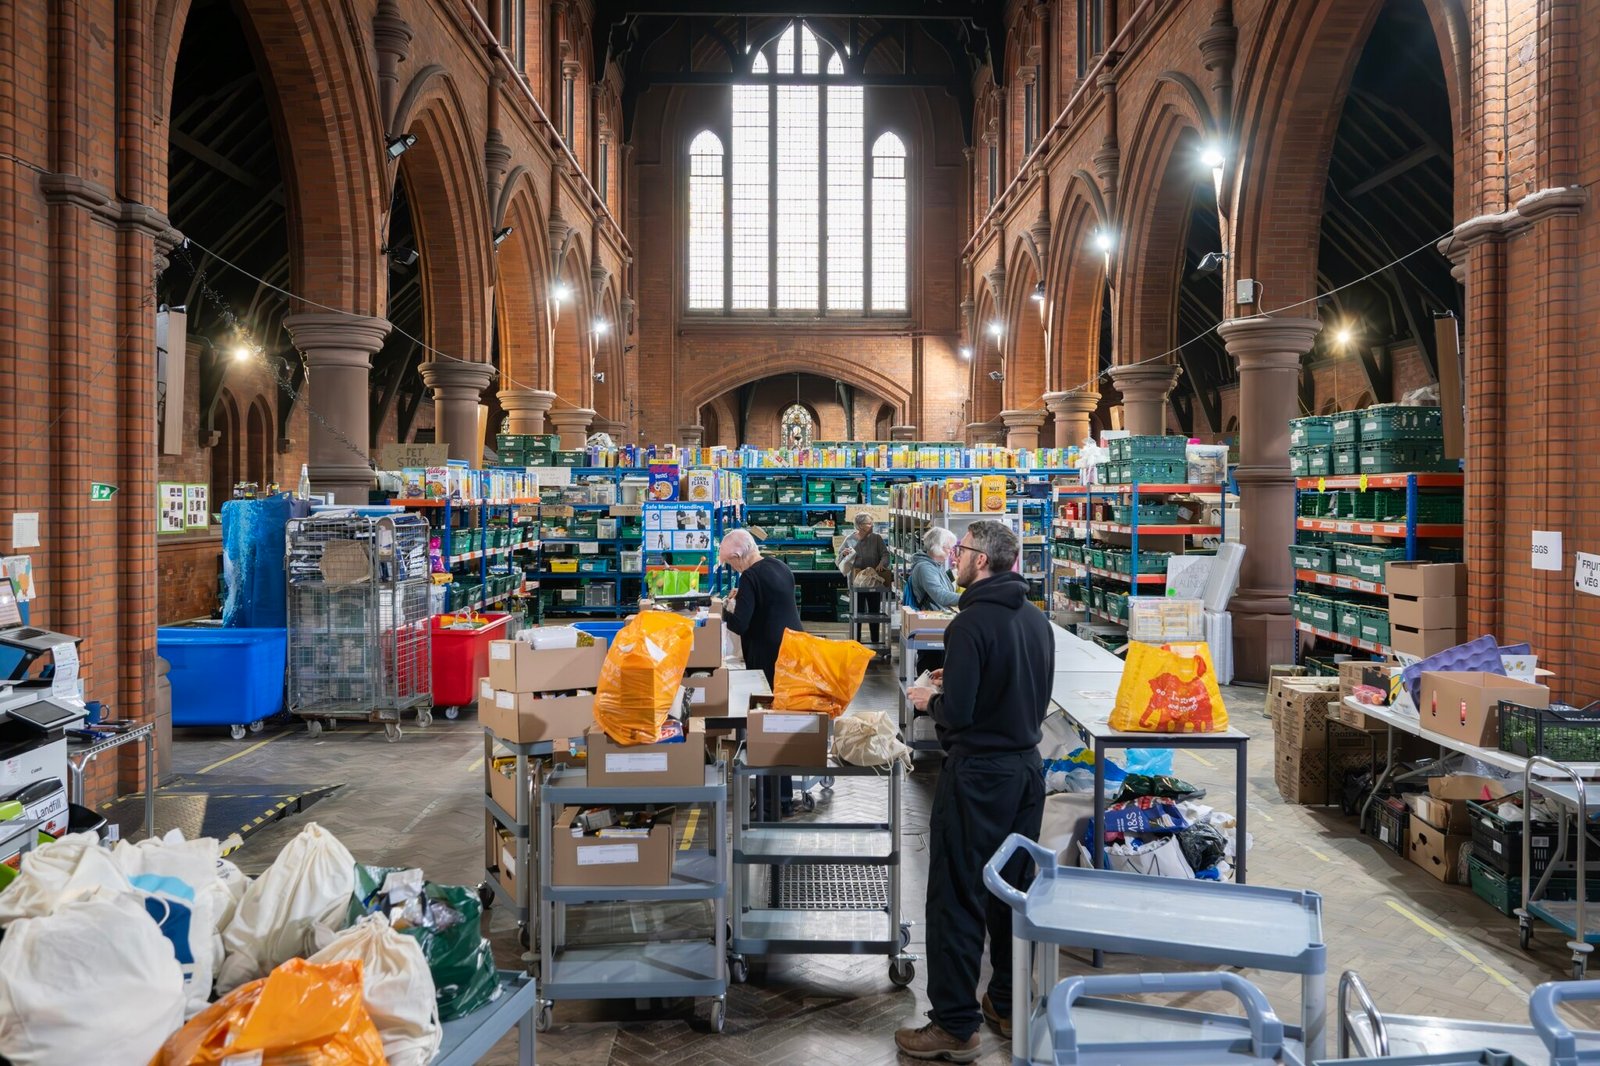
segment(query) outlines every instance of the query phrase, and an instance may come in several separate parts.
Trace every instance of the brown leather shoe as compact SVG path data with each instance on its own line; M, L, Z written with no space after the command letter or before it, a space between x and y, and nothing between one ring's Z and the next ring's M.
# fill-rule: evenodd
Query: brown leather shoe
M976 1033L963 1040L949 1034L935 1023L931 1022L919 1028L902 1028L895 1033L896 1045L902 1053L913 1058L925 1060L946 1060L958 1063L969 1063L975 1061L980 1053L980 1043Z
M1010 1039L1012 1035L1012 1024L1009 1014L1003 1015L995 1009L989 995L985 992L981 1001L982 1012L986 1022L1004 1038Z

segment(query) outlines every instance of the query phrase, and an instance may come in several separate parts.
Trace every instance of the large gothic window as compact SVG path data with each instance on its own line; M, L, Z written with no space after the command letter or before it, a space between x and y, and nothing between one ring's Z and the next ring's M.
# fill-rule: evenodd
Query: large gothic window
M749 78L731 87L728 153L712 131L701 131L690 143L688 307L698 311L828 313L840 315L905 311L907 298L907 152L899 137L885 132L867 149L865 89L847 80L843 58L802 24L794 24L753 56Z
M815 438L816 424L811 412L802 404L796 402L784 410L781 416L782 446L789 448L801 448L809 446Z

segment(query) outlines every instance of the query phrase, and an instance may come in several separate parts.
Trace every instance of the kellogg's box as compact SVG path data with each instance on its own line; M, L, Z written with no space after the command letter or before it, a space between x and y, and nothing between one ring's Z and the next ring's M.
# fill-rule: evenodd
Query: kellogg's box
M663 502L679 500L680 473L678 464L674 462L669 463L653 462L648 466L648 499L653 502Z

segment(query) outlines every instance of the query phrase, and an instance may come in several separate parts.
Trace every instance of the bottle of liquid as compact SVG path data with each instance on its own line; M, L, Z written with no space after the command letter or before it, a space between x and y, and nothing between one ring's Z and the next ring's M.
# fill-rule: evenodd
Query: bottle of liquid
M297 490L297 498L304 500L309 498L311 489L308 468L308 464L302 464Z

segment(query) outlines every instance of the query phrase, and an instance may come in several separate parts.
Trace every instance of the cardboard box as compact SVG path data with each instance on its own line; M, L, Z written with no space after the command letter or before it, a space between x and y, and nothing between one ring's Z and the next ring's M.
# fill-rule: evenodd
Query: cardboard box
M489 681L496 691L522 693L571 691L596 688L607 651L603 645L562 649L536 650L526 642L514 640L496 640L489 643Z
M525 744L546 741L564 741L584 735L594 722L595 697L591 695L564 697L542 696L532 693L518 693L497 691L493 702L486 707L480 701L480 723L497 737L508 742Z
M1395 561L1387 563L1385 581L1388 592L1412 598L1437 597L1463 599L1467 597L1466 568L1464 564L1435 564L1416 562Z
M723 599L713 599L705 619L696 625L694 641L687 666L688 670L714 670L724 667L723 637L725 628L722 618Z
M1460 883L1459 871L1461 849L1471 843L1470 833L1452 834L1432 825L1414 813L1407 823L1407 856L1412 863L1425 870L1438 880L1447 884Z
M1498 798L1509 794L1504 784L1496 779L1471 775L1460 774L1429 779L1429 792L1420 798L1423 805L1418 810L1429 824L1448 833L1458 834L1471 833L1471 816L1466 803L1470 801L1482 801L1487 793L1487 798Z
M600 728L591 726L586 735L588 758L587 786L594 788L702 787L705 782L705 751L703 722L693 719L685 724L688 734L683 742L642 745L620 745L611 740Z
M516 860L516 838L501 826L486 812L485 859L487 869L495 871L496 880L514 899L520 899L518 870Z
M1318 750L1327 747L1327 736L1325 725L1330 703L1336 703L1338 696L1337 687L1324 684L1297 684L1301 679L1286 679L1282 686L1277 718L1277 736L1281 745L1297 747L1308 750Z
M1282 798L1289 803L1320 805L1328 802L1330 790L1329 768L1331 763L1334 779L1340 779L1347 770L1358 769L1371 765L1371 755L1366 739L1352 736L1335 737L1333 750L1277 749L1274 758L1274 780ZM1336 788L1333 799L1337 801Z
M955 616L953 613L944 611L920 611L907 608L902 611L902 633L909 637L925 639L941 636Z
M566 806L558 817L551 835L552 863L552 884L558 886L664 886L670 884L673 863L672 826L664 824L653 825L647 836L622 838L572 836L572 823L580 808Z
M708 675L696 676L685 676L681 684L690 693L690 714L697 717L714 716L726 716L729 712L729 676L726 669L718 668Z
M511 775L499 771L492 760L485 763L484 767L488 793L493 800L509 815L513 818L517 817L516 797L516 783L514 777L514 765ZM530 812L532 800L530 795Z
M825 713L776 711L751 711L746 722L745 759L746 765L766 767L777 766L822 767L827 765L831 731L831 717Z
M1447 597L1427 597L1417 598L1391 593L1389 597L1390 626L1398 625L1417 630L1459 630L1466 626L1466 602L1465 598Z
M1391 621L1390 649L1394 652L1419 658L1425 658L1466 642L1466 634L1464 629L1451 629L1423 630L1397 625Z
M1501 699L1513 700L1523 705L1540 708L1549 706L1549 689L1545 686L1482 672L1423 672L1420 681L1420 722L1425 729L1466 743L1494 748L1498 748L1498 704Z

